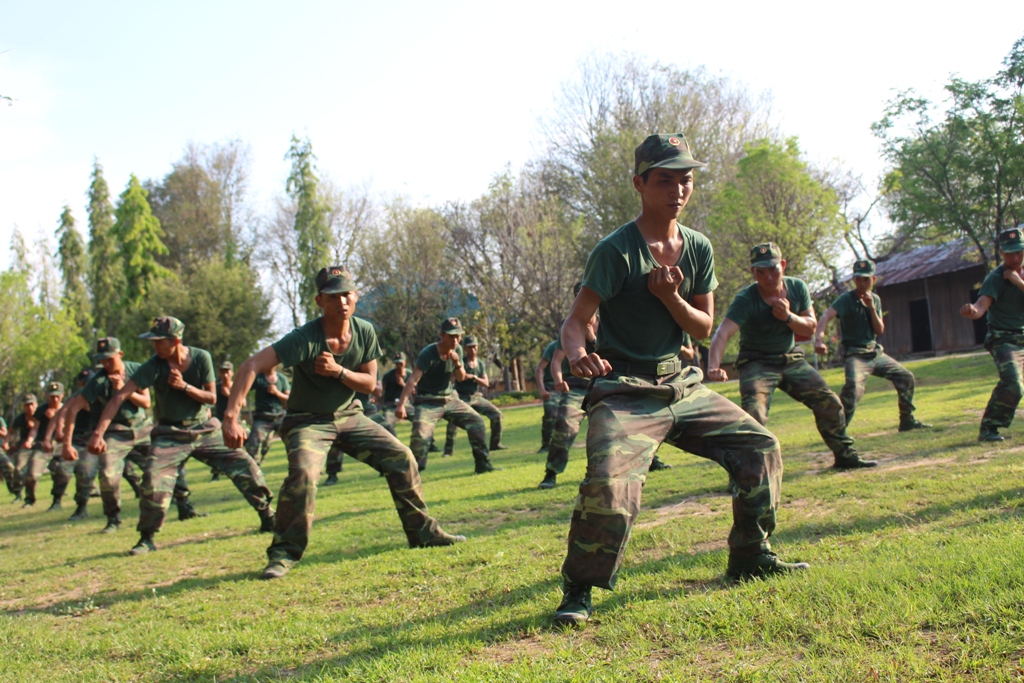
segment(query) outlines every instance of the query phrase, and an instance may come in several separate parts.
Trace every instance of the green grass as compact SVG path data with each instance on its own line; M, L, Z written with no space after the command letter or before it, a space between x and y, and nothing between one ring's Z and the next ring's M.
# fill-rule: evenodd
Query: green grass
M200 462L188 466L195 502L208 518L166 524L154 555L128 558L138 508L126 486L125 524L119 534L103 535L99 502L92 501L87 522L68 523L69 508L59 514L1 504L0 533L0 681L690 681L1012 681L1024 676L1024 504L1024 448L1013 440L992 447L975 442L980 416L996 376L986 354L916 362L918 418L935 425L933 430L898 435L895 393L886 382L872 378L851 430L863 455L883 461L878 470L837 473L806 409L777 392L769 426L781 439L786 470L775 547L784 558L809 561L813 569L798 575L732 585L723 579L731 511L724 472L712 463L664 446L660 455L676 468L650 475L617 592L595 591L596 619L583 631L565 631L548 626L560 594L558 577L575 488L584 471L584 449L572 450L569 469L552 492L535 489L543 474L543 456L538 454L540 406L507 410L507 450L494 455L504 472L475 477L464 433L449 460L433 455L422 479L431 511L449 531L466 534L470 541L450 549L408 550L384 482L369 468L348 458L338 486L320 489L308 556L285 578L268 584L257 580L269 537L255 533L257 519L228 482L212 482ZM278 442L265 462L268 481L276 492L287 468ZM837 391L842 381L841 369L824 375ZM736 382L715 387L737 401Z

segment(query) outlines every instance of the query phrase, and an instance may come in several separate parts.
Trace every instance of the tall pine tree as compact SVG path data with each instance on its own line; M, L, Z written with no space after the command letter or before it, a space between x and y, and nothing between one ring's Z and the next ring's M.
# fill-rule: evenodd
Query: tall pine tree
M99 161L95 161L88 195L89 236L88 255L89 267L88 282L92 297L92 312L97 336L117 335L119 322L122 318L119 307L124 287L124 274L117 261L118 246L112 232L114 221L114 211L110 198L109 190Z
M88 339L92 333L91 303L89 299L85 283L86 271L86 255L84 243L77 229L69 206L65 205L56 234L58 239L58 256L63 288L62 306L68 311L75 321L83 338Z
M307 321L319 314L314 299L316 293L315 276L320 269L329 265L332 238L328 216L329 208L322 194L314 165L315 159L309 139L300 140L293 135L290 148L286 158L293 164L287 181L286 190L296 209L294 228L302 277L301 286L301 299ZM297 326L302 323L295 314Z
M164 233L147 200L147 193L133 173L115 211L115 222L111 232L118 243L118 251L125 278L122 302L133 307L143 300L154 280L170 273L156 261L156 256L169 253L162 240Z

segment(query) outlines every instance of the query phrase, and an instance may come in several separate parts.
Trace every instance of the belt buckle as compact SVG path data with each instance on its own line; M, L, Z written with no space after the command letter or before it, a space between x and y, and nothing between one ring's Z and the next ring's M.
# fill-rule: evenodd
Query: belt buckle
M671 374L677 371L677 360L668 360L657 363L656 374L660 376Z

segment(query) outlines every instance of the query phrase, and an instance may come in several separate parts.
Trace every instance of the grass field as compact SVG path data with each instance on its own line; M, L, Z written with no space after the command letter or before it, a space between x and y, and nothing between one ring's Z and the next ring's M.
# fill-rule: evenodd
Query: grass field
M255 533L257 518L227 481L212 482L201 463L189 463L189 475L197 507L211 516L186 522L169 521L157 539L159 553L130 559L125 553L136 541L137 506L126 486L125 523L118 534L104 535L98 498L87 522L67 523L71 509L47 514L45 496L33 511L3 502L0 508L0 682L36 681L839 681L1009 681L1024 678L1024 498L1024 435L995 446L975 442L981 413L995 380L994 363L984 354L910 363L918 379L918 416L935 429L898 435L895 392L873 377L850 431L864 455L882 461L877 470L836 473L806 409L777 392L769 426L782 440L785 473L775 546L784 559L811 562L810 572L736 585L724 580L730 509L726 477L718 466L665 446L660 453L675 469L651 474L616 592L595 591L595 618L584 631L552 629L549 619L560 597L558 573L576 486L585 469L585 450L573 449L569 469L554 491L540 491L539 406L507 410L506 450L493 458L505 471L478 477L463 433L450 460L433 456L422 480L431 511L449 531L468 535L468 542L449 549L408 550L385 485L371 469L348 458L338 486L320 489L310 547L304 560L284 579L257 581L269 538ZM287 470L279 441L264 465L275 495ZM738 401L737 383L712 386ZM825 373L836 391L842 383L841 369Z

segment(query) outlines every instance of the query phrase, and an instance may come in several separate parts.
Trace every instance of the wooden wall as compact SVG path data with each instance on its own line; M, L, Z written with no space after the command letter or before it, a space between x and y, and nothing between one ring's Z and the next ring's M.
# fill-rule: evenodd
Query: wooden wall
M972 301L972 291L979 286L987 271L985 266L980 265L966 270L888 286L879 284L877 292L882 301L886 331L879 339L889 354L904 356L913 353L909 302L927 298L932 341L932 351L937 352L949 352L977 347L973 322L959 315L959 309L964 304Z

